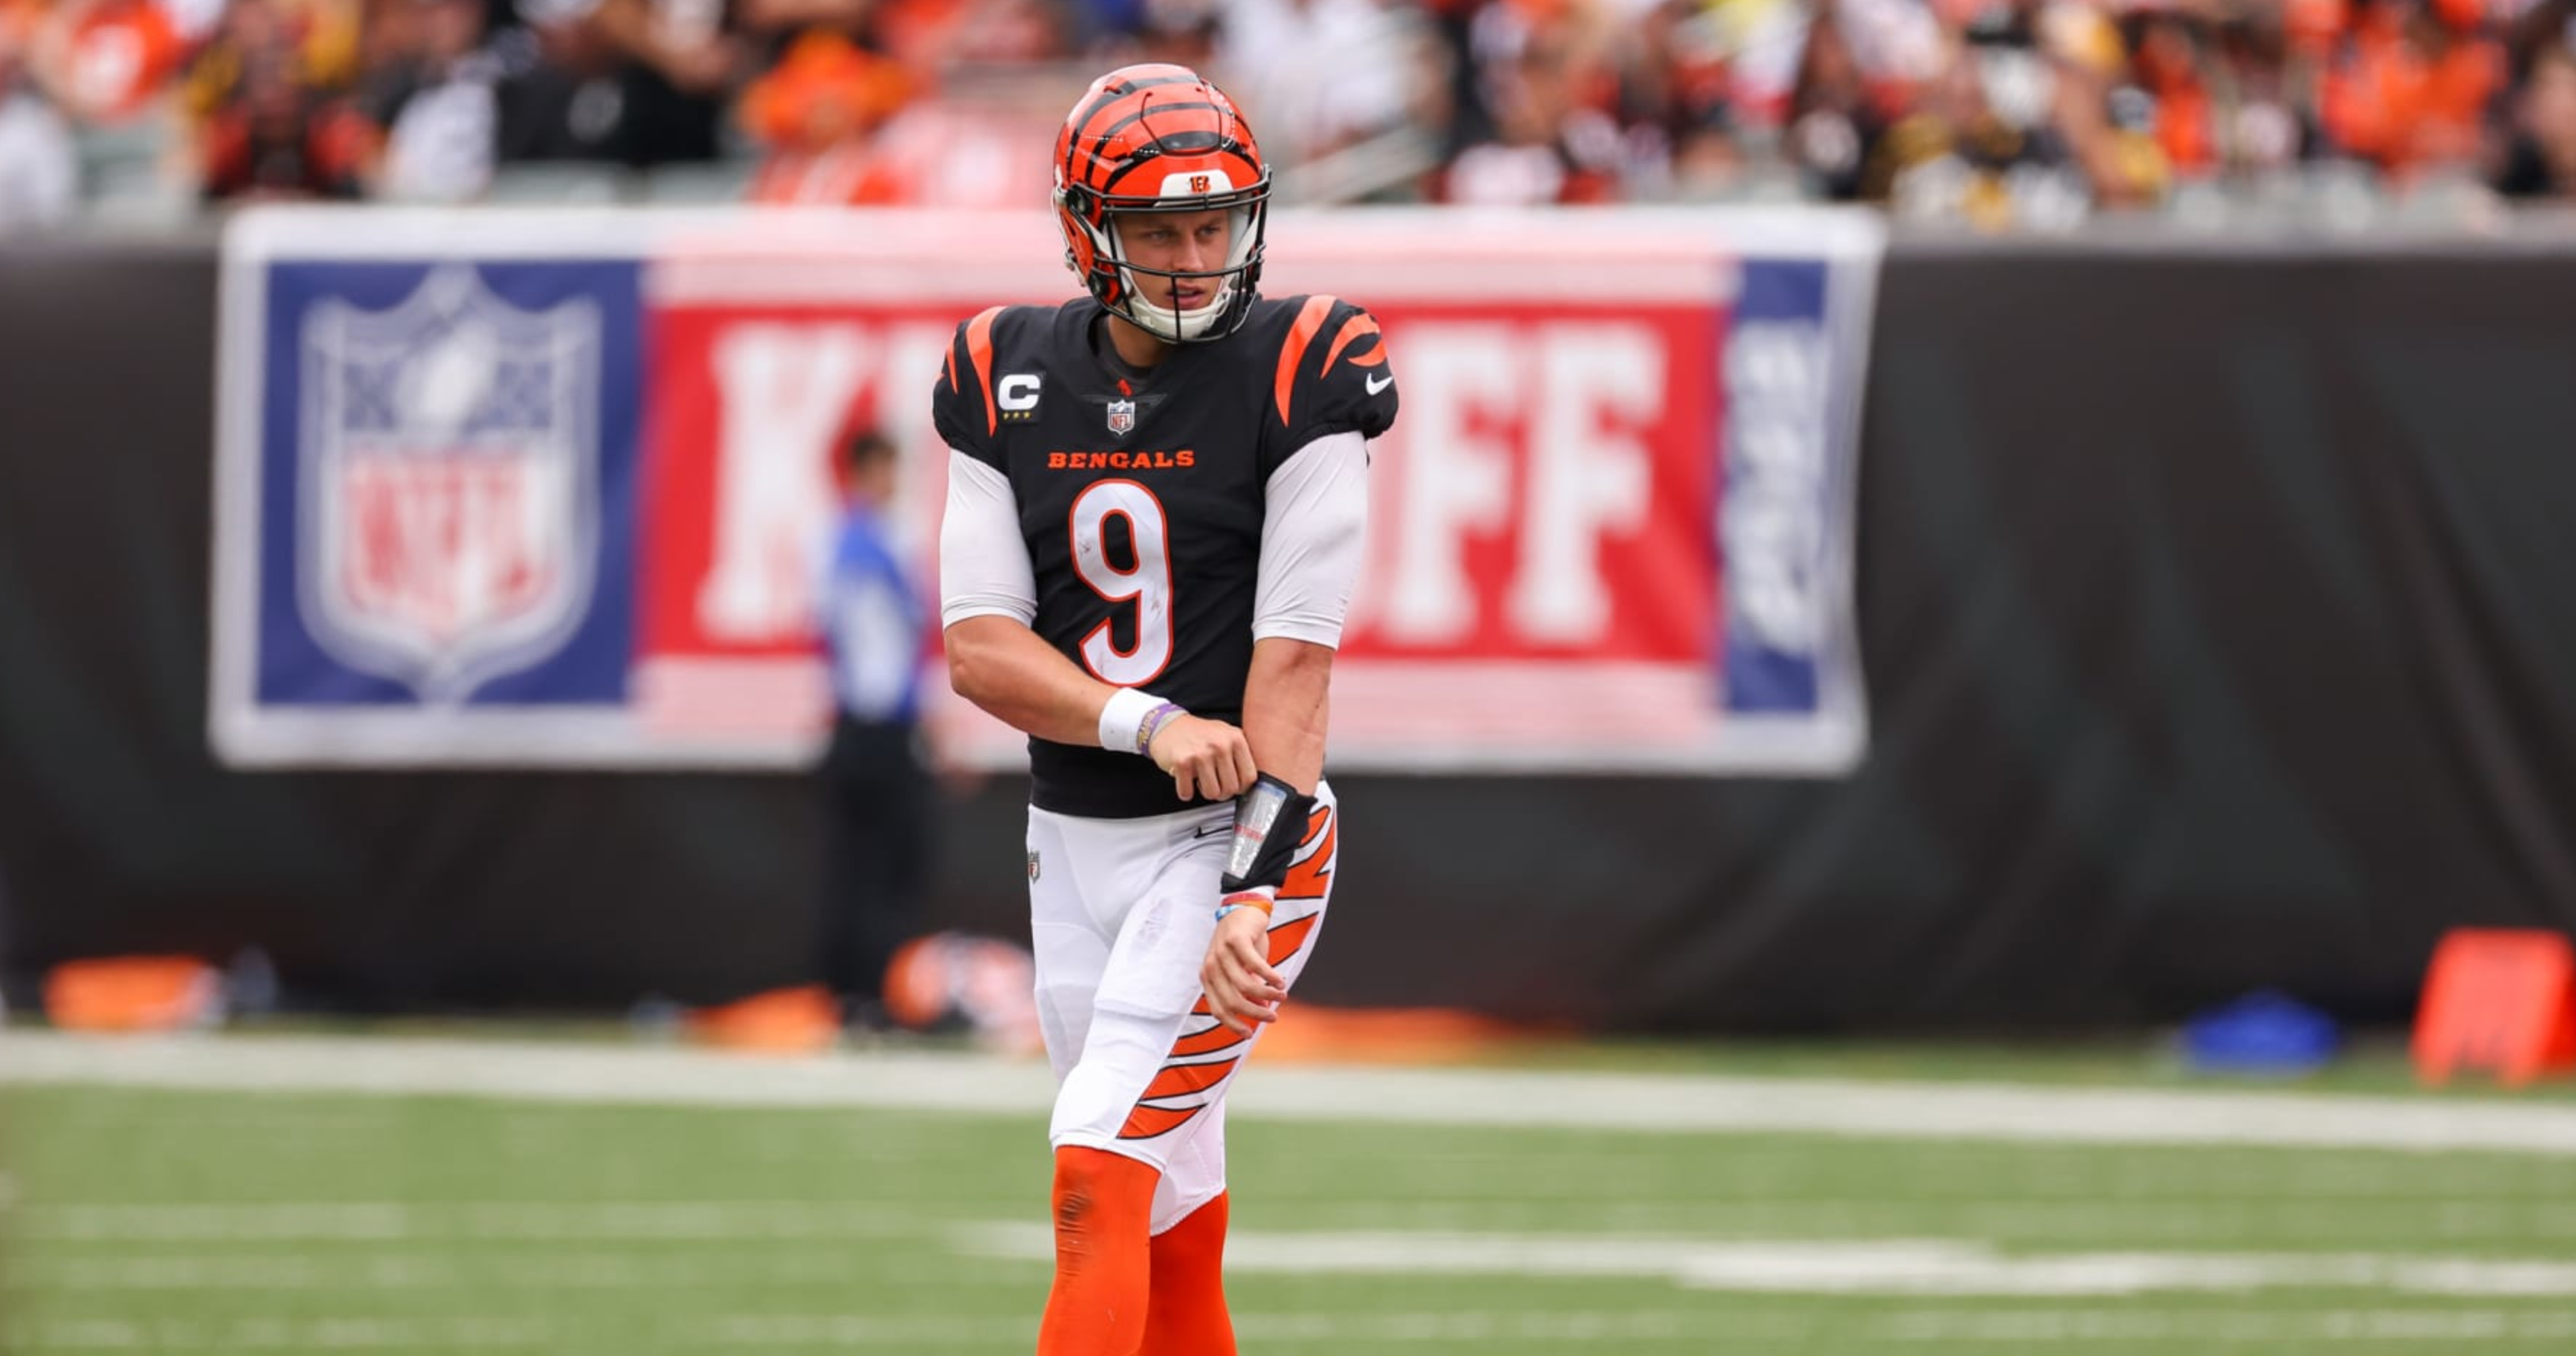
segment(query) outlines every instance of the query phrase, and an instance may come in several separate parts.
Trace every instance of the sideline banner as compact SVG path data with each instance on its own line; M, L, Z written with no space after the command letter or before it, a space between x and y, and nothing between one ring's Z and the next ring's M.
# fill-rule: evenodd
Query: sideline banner
M822 539L833 518L830 447L852 427L880 426L904 448L899 522L929 580L946 462L928 422L928 391L957 320L995 302L1056 302L1072 289L1044 216L265 209L238 217L225 240L212 738L235 765L794 766L811 757L826 697L811 630ZM1354 770L1838 773L1867 742L1850 578L1858 408L1881 239L1873 219L1839 213L1660 211L1570 214L1283 213L1274 224L1265 293L1330 291L1366 304L1381 320L1404 402L1396 429L1375 447L1370 562L1336 675L1333 762ZM962 757L1000 767L1020 759L1018 736L953 700L934 716Z

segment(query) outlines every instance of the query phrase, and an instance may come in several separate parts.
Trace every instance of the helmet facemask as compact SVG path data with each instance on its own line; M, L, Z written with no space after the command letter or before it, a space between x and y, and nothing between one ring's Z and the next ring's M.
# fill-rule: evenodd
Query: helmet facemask
M1122 304L1110 308L1154 336L1172 344L1220 339L1240 325L1254 296L1261 260L1266 202L1258 196L1218 209L1192 204L1174 207L1114 209L1105 213L1103 263L1115 270ZM1221 266L1203 271L1149 269L1131 260L1122 230L1142 215L1222 209L1228 226L1227 251ZM1152 303L1145 279L1173 282L1198 281L1212 284L1211 294L1197 307L1186 309Z

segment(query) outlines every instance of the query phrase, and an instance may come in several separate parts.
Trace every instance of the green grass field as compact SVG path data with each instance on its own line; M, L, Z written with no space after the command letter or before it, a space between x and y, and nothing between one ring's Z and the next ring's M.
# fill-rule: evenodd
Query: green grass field
M2045 1351L2131 1353L2576 1350L2576 1143L2564 1154L2139 1146L1244 1119L1234 1125L1234 1303L1248 1356L1403 1353ZM1028 1353L1046 1288L1043 1117L837 1108L639 1106L472 1098L35 1085L0 1089L8 1206L0 1249L0 1329L12 1351L812 1352Z

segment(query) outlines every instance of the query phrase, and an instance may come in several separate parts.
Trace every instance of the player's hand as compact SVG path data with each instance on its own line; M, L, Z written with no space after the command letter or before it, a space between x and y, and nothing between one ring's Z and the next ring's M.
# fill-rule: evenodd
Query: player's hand
M1225 801L1239 796L1253 784L1258 774L1249 745L1241 729L1226 722L1179 714L1156 731L1148 752L1159 767L1173 776L1179 800Z
M1267 961L1269 915L1256 908L1241 908L1219 919L1202 967L1202 981L1212 1014L1228 1029L1248 1037L1256 1024L1277 1020L1276 1006L1286 995L1285 980Z

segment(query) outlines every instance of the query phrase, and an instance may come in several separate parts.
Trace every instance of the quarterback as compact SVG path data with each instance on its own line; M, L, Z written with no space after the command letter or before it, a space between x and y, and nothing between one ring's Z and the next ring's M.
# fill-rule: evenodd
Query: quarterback
M1104 75L1076 102L1055 143L1053 203L1082 296L1057 307L996 307L961 324L934 390L934 422L951 451L940 559L946 650L955 691L1029 735L1033 778L1027 840L1038 1007L1058 1090L1050 1125L1057 1271L1040 1327L1040 1356L1229 1356L1237 1350L1220 1277L1227 1216L1224 1101L1236 1071L1313 953L1333 887L1339 813L1323 771L1328 681L1364 546L1369 445L1396 417L1394 380L1375 319L1333 296L1259 296L1271 172L1231 99L1187 68L1138 64Z

